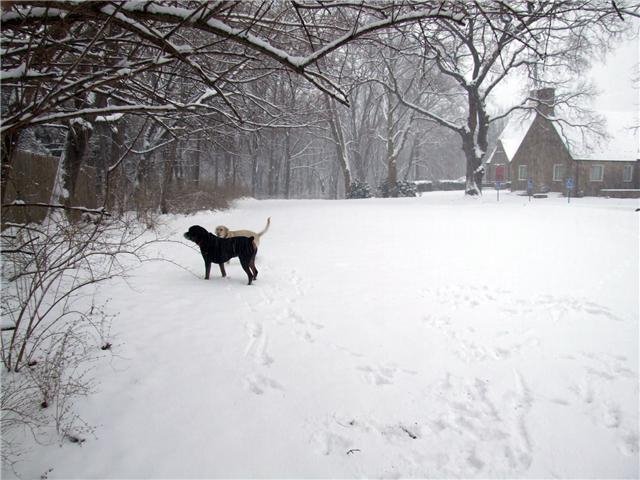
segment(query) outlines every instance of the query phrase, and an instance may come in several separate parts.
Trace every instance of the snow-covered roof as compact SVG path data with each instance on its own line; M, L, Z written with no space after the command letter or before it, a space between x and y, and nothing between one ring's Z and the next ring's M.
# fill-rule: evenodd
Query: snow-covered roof
M507 123L499 136L498 140L502 145L505 153L509 162L511 162L535 118L535 114L528 112L514 112L509 118ZM488 159L487 163L491 163L494 154L496 150L495 148Z
M594 137L585 137L580 133L573 130L556 128L567 145L573 158L577 160L604 161L632 161L640 159L640 142L639 133L640 121L638 112L622 111L600 111L597 113L604 118L607 135L607 139L598 139Z
M604 118L607 136L605 140L594 135L585 134L581 128L561 126L556 122L551 122L554 127L567 147L572 157L576 160L607 161L632 161L640 159L640 140L639 136L640 116L637 112L605 111L596 112ZM514 112L510 117L498 140L502 145L508 161L512 161L534 120L537 114ZM486 162L490 164L498 147L496 146Z
M500 137L501 143L509 161L513 159L524 138L535 118L534 114L530 114L526 115L514 115L508 122Z

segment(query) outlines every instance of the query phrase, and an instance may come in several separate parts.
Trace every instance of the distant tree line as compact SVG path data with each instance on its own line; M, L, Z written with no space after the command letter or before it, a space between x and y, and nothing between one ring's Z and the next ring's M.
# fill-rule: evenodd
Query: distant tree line
M64 193L71 198L81 164L95 165L98 172L98 192L108 208L122 211L141 208L171 210L178 197L196 192L233 191L258 197L312 197L335 198L349 196L354 184L369 184L373 190L406 180L466 178L466 194L477 194L494 122L499 122L507 112L493 115L490 106L493 92L510 73L519 72L529 78L528 86L559 85L587 67L595 52L602 52L628 29L629 19L638 15L638 3L602 1L498 1L472 2L420 0L375 2L327 2L305 1L248 2L133 1L57 2L40 1L2 2L2 187L10 176L12 156L21 147L62 156ZM513 101L513 108L532 108L525 93ZM580 97L567 89L567 104Z

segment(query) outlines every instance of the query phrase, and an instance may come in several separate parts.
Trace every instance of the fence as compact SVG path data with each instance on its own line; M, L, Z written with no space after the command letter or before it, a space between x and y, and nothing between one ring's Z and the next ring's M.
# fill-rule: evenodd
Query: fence
M14 156L11 166L10 174L6 184L5 190L2 194L2 203L6 205L18 200L28 203L50 203L58 168L59 158L51 156L36 154L24 151L17 151ZM75 206L81 206L91 208L96 207L96 172L93 167L83 166L80 171L75 193L69 204ZM10 207L2 209L2 224L9 222L21 223L40 222L46 217L47 208L35 206L30 207Z

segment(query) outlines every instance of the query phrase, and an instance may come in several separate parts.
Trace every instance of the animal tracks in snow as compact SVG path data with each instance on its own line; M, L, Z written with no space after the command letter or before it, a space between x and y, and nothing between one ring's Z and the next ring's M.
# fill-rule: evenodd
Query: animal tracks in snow
M486 340L486 332L479 332L482 327L456 325L450 316L424 316L423 323L444 335L450 347L458 358L467 363L474 363L486 360L505 360L539 346L540 341L531 330L523 332L512 331L492 332L494 337Z
M246 328L249 340L245 349L245 356L251 356L257 364L266 366L273 363L273 359L268 355L267 350L268 340L267 336L264 332L261 324L254 322L247 322Z
M629 404L629 397L619 398L615 392L636 389L631 383L638 377L628 357L589 350L585 353L565 354L566 342L584 342L584 349L593 349L597 333L585 333L586 328L596 332L608 328L619 328L625 320L607 308L592 301L566 296L540 295L533 298L519 298L509 291L492 291L485 287L471 286L445 286L422 292L427 304L436 304L440 306L437 314L426 315L421 319L432 335L440 335L450 351L466 364L472 365L482 362L507 362L515 367L522 361L524 366L538 358L564 374L567 383L557 382L545 392L533 396L520 374L516 374L516 388L504 399L502 411L507 413L495 425L511 425L510 429L500 428L495 431L478 429L478 423L486 424L486 411L478 411L478 406L487 405L480 395L480 402L470 407L463 402L450 403L451 412L433 423L434 429L456 428L482 439L500 434L514 440L503 449L510 468L521 469L531 463L532 449L530 436L526 427L526 413L535 406L534 398L561 409L568 408L584 415L585 422L601 429L602 434L610 435L622 455L638 455L637 414L630 413L638 407ZM487 314L496 315L497 311L501 322L485 321ZM554 343L542 349L540 335Z
M403 469L418 477L441 476L461 477L476 476L509 476L528 471L533 461L533 448L529 426L529 415L533 405L533 397L520 372L514 371L511 381L497 387L480 378L462 378L449 373L433 384L421 401L424 406L424 413L412 419L401 411L384 414L335 415L316 424L311 439L317 453L326 456L345 456L356 450L359 457L371 455L378 456L381 451L389 462L388 467L402 465ZM371 472L363 471L362 476L371 476Z
M363 373L368 382L376 386L389 385L393 384L394 378L398 373L415 375L417 372L400 368L394 364L387 364L385 365L379 365L369 366L371 365L358 366L357 369Z
M625 365L626 357L607 354L584 353L580 358L570 357L568 361L579 361L582 369L582 374L577 381L569 385L570 398L565 405L579 408L588 416L595 425L612 432L616 440L616 446L621 453L628 456L638 454L637 418L631 418L623 413L623 410L614 394L616 383L620 381L635 381L637 375Z
M305 320L305 318L293 308L289 308L284 315L284 319L290 321L294 333L300 338L308 342L314 342L315 338L315 332L322 330L324 326L315 322Z
M277 390L284 391L284 387L274 380L263 375L259 374L251 374L245 377L245 385L248 390L257 395L262 395L266 392L272 390Z
M253 364L251 368L251 372L245 376L244 383L246 389L250 392L257 395L262 395L268 391L273 390L285 390L278 382L267 376L259 372L260 368L268 367L274 362L267 352L268 340L267 335L262 324L251 321L246 323L246 331L248 338L244 353L245 357L250 358Z
M584 322L586 318L595 321L602 320L620 322L625 321L608 309L594 302L566 296L556 297L549 295L541 295L536 298L519 298L507 290L491 289L486 286L473 286L451 285L422 290L421 294L425 301L425 309L430 309L431 305L439 305L438 314L428 314L422 317L423 324L438 332L444 336L449 346L463 362L472 363L488 360L506 360L538 350L540 346L540 338L531 325L540 325L540 328L555 328L554 325L565 321ZM506 328L500 331L486 330L487 325L495 325L496 312ZM626 375L630 370L626 371L599 371L603 375Z
M414 367L411 356L392 358L367 351L366 346L335 335L339 330L330 318L324 326L310 304L304 301L306 286L294 270L283 270L269 282L258 283L248 296L241 292L246 309L243 327L245 372L243 385L248 393L265 399L276 394L286 399L284 382L276 374L280 348L286 344L338 357L341 371L348 372L342 380L353 383L346 388L367 392L366 407L349 415L310 419L305 429L311 451L322 457L339 457L348 462L359 476L392 476L398 472L415 477L505 477L527 475L539 461L535 456L542 447L536 420L546 407L557 416L569 408L584 416L584 423L607 433L623 455L637 455L638 434L627 407L607 392L607 386L621 379L631 379L635 374L626 357L595 354L580 355L577 348L563 354L561 337L553 346L548 345L549 331L570 332L578 321L593 320L602 325L623 321L612 312L594 303L566 297L518 298L513 292L480 286L446 286L420 292L425 308L403 327L452 354L448 358L458 366L447 368L452 373L430 373ZM538 360L566 371L569 381L541 390L538 376L527 368ZM390 398L409 403L413 408L392 410L378 407L379 403ZM367 471L366 463L375 455L378 471ZM506 374L481 374L482 369L497 370ZM357 403L346 399L347 408L358 408Z
M504 289L491 289L487 286L467 285L449 285L431 289L424 289L421 294L426 299L445 306L453 312L463 309L473 310L491 305L491 311L494 312L496 303L500 305L499 310L506 316L529 314L539 314L551 318L555 321L561 321L566 315L575 314L590 315L618 322L623 320L607 308L589 300L566 296L539 295L533 298L517 298L514 293Z
M244 378L244 385L248 391L257 395L262 395L269 391L276 390L285 390L281 384L266 374L269 368L276 360L271 354L269 348L269 333L276 329L276 338L280 338L288 330L297 337L311 343L315 340L314 333L322 329L323 325L313 322L307 321L293 306L304 293L303 283L295 270L286 272L286 279L276 277L271 281L262 281L248 294L234 290L236 297L246 310L246 314L249 318L245 323L245 328L247 341L244 350L244 357L249 360L249 372ZM283 313L283 303L286 307Z

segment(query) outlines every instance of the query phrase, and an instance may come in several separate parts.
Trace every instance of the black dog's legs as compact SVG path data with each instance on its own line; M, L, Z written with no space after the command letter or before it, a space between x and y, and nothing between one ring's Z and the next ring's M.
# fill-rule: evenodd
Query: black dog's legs
M224 263L220 263L217 265L219 265L222 277L226 277L226 273L224 265Z
M210 262L205 259L205 279L207 279L208 280L210 276L211 262Z
M255 254L251 259L249 266L253 276L253 280L255 280L257 279L258 271L256 267L255 266Z
M251 270L250 269L250 262L252 261L245 259L247 258L240 258L240 262L243 269L247 275L248 279L248 285L251 285L253 278L254 278Z

